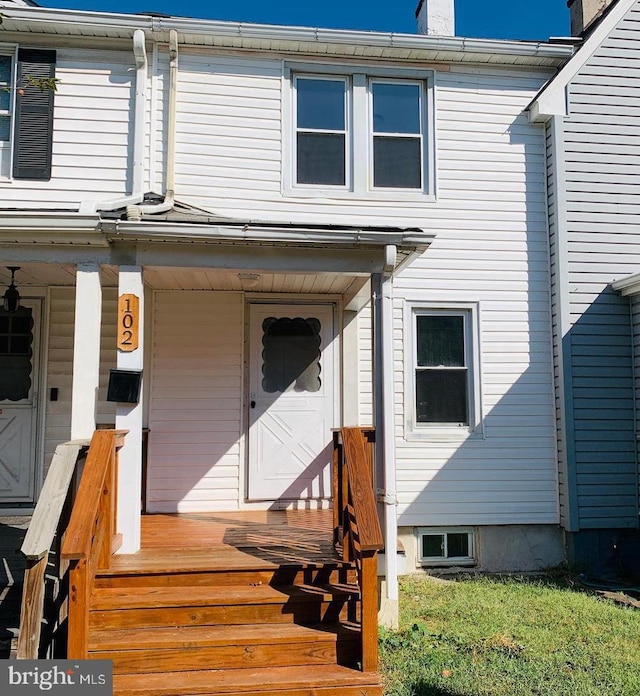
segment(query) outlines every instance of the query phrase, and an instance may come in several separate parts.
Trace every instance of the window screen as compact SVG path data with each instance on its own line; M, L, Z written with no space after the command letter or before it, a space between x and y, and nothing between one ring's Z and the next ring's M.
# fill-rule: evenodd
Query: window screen
M425 314L416 317L416 352L417 358L415 372L416 396L416 418L419 423L447 423L465 425L469 424L469 394L465 323L466 315Z
M296 78L296 179L298 184L311 184L344 186L346 182L346 138L347 134L346 105L346 81L341 79L300 78Z
M415 189L422 189L422 90L418 83L372 82L371 87L373 110L373 187Z

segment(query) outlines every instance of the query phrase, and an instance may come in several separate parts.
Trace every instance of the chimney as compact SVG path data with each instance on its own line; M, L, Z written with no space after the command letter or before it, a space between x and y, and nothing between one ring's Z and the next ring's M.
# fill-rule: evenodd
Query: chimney
M567 5L570 11L571 29L572 36L580 36L604 11L614 0L568 0Z
M418 23L418 33L433 36L455 36L454 0L420 0L415 13Z

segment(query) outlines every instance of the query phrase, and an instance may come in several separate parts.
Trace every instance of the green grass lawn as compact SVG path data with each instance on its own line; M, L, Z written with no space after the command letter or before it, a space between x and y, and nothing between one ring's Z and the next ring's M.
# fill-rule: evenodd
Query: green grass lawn
M451 582L415 576L401 579L400 632L382 630L381 635L381 665L387 696L640 696L640 610L620 606L592 594L572 589L568 582L550 579L469 577Z

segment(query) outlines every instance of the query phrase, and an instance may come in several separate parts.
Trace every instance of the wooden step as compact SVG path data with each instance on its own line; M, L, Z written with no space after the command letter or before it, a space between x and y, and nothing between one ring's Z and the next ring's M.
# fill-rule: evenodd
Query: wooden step
M356 572L350 563L333 563L327 566L317 567L284 566L275 569L237 568L224 570L203 568L199 570L183 568L169 572L157 569L143 572L129 572L125 569L116 567L103 571L96 577L95 587L134 587L202 585L214 586L298 585L297 584L319 585L335 583L356 583Z
M227 695L242 696L383 696L378 673L363 673L356 670L336 665L311 666L306 665L301 667L276 667L221 670L203 670L187 672L168 672L133 675L114 675L114 693L118 696L217 696Z
M91 658L113 660L114 673L147 673L157 671L159 664L164 672L209 669L236 669L240 668L330 664L355 665L359 654L359 627L352 625L334 625L304 626L293 624L261 624L259 625L188 627L169 627L145 629L100 630L91 632L89 649Z
M338 585L325 587L301 586L274 587L263 585L254 587L215 587L195 586L162 588L96 588L92 596L89 620L90 629L207 625L252 624L267 622L278 623L318 623L324 621L333 622L341 618L347 618L347 600L359 595L358 587L353 585Z

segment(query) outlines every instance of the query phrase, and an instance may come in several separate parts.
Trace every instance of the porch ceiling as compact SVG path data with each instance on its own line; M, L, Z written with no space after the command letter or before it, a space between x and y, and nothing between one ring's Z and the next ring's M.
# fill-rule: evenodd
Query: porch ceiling
M158 290L195 290L246 291L266 293L344 294L362 284L364 280L362 276L333 273L299 274L291 273L249 273L241 271L223 270L207 268L144 267L143 273L145 282L150 288ZM16 274L16 284L18 288L60 286L75 286L76 264L15 263L21 267ZM114 266L102 265L101 270L102 287L118 287L118 269ZM14 264L0 261L0 288L9 284L10 274L6 267Z
M356 282L361 282L362 278L346 274L319 273L315 274L273 273L251 273L240 271L225 271L213 269L174 268L166 267L144 267L144 282L154 289L244 291L271 293L302 293L343 294Z
M76 264L61 264L6 262L0 261L0 287L9 284L10 274L6 266L19 266L20 270L16 272L15 280L18 288L32 287L66 286L75 285L76 269ZM117 268L110 266L101 266L101 273L102 284L106 287L117 286L118 278Z

